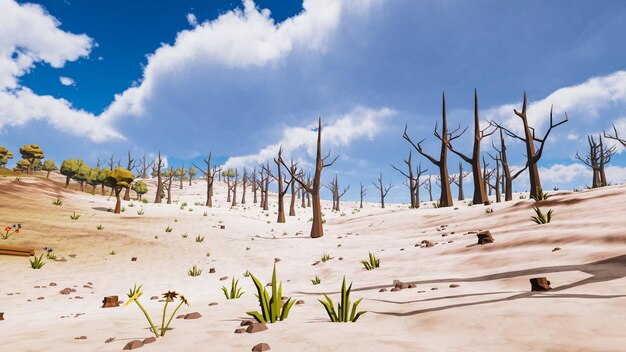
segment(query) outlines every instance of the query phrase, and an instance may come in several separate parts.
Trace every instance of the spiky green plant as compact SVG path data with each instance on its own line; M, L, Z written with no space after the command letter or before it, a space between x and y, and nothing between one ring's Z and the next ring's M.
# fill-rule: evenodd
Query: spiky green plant
M104 228L102 224L100 224L97 226L97 230L103 230Z
M486 208L485 210L485 214L492 214L494 212L493 208Z
M113 250L112 249L109 253L109 255L114 255L117 253Z
M129 202L128 207L134 207L134 203L130 203Z
M281 307L282 289L282 282L277 285L276 270L276 263L274 266L272 277L272 295L270 297L268 292L258 279L252 274L250 274L257 290L257 297L259 301L261 312L255 311L245 313L256 319L260 323L274 323L279 320L282 321L286 319L290 310L295 302L289 298Z
M238 282L239 280L234 281L236 279L232 278L230 291L224 286L222 286L222 290L228 300L233 299L237 299L241 297L244 293L245 292L241 291L241 287L238 287Z
M172 227L168 226L165 228L165 232L167 233L171 233L173 229Z
M536 216L531 216L531 220L538 224L546 224L551 222L553 211L552 209L547 212L547 214L544 214L539 207L535 207L534 210L536 214Z
M62 206L63 202L63 201L58 198L57 199L52 201L52 204L56 206Z
M190 276L195 277L200 276L203 270L197 267L198 266L194 264L192 268L187 271L187 274Z
M321 261L324 262L328 261L332 259L329 254L323 254L321 258Z
M246 270L243 274L243 276L247 278L248 277L250 277L250 273L249 270Z
M204 240L204 236L202 236L198 235L195 239L196 242L198 243L202 243Z
M317 285L321 283L321 279L316 275L314 279L311 279L311 281L313 285Z
M547 193L544 193L543 190L540 189L538 195L531 195L530 198L537 202L545 200L546 200L551 196Z
M183 239L184 238L187 238L188 237L187 233L183 233L185 234L181 235Z
M32 269L41 269L46 263L42 260L43 256L43 254L42 254L38 257L36 256L35 255L33 259L28 258Z
M137 211L137 215L144 215L144 213L145 213L143 209Z
M80 214L76 214L74 211L73 214L70 215L70 219L73 220L78 220L81 216Z
M368 260L361 260L360 263L364 266L367 271L376 269L374 268L379 268L380 264L380 259L376 258L376 257L373 253L369 252L369 256Z
M366 311L357 312L357 308L362 300L362 297L352 304L352 309L350 309L350 295L352 284L346 289L346 281L344 275L341 292L341 301L338 305L337 310L334 309L332 300L325 294L326 301L318 300L324 307L332 323L333 322L356 322L360 316L366 313Z
M442 206L441 201L439 200L437 201L432 203L433 208L441 208Z

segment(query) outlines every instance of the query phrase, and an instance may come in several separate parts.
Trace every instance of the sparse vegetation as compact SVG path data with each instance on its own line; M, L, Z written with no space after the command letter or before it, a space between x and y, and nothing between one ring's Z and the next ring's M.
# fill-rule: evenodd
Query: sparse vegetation
M143 209L137 211L137 215L144 215L144 213L145 213Z
M485 209L485 214L492 214L494 212L493 208L488 207L488 208Z
M58 198L52 201L53 206L54 205L57 206L61 206L63 205L63 201Z
M81 216L80 214L76 214L76 212L72 212L74 213L70 215L70 219L73 220L78 220Z
M243 276L247 278L248 277L250 277L250 273L249 270L246 270L243 274Z
M103 230L104 228L102 224L100 224L97 226L97 230Z
M42 260L43 256L43 254L42 254L38 257L36 256L32 259L29 258L30 265L32 269L41 269L46 263Z
M116 252L113 250L112 249L109 253L109 255L116 255Z
M173 229L172 227L168 226L165 228L165 232L167 233L171 233Z
M204 240L204 236L202 236L198 235L195 239L196 242L198 243L202 243Z
M316 275L314 279L311 280L311 282L313 285L317 285L321 283L321 279Z
M531 216L531 220L538 224L546 224L551 222L553 211L552 209L547 212L547 214L544 214L539 207L535 207L534 210L536 214L536 216Z
M281 307L282 289L282 282L278 285L276 275L276 263L274 266L272 277L272 295L270 297L268 292L260 281L252 274L249 275L252 279L257 290L257 296L261 310L261 312L255 311L245 313L256 319L260 323L274 323L279 320L282 321L286 319L290 310L295 302L289 298Z
M321 261L324 262L328 261L332 259L329 254L323 254L321 258Z
M127 293L128 299L124 305L127 306L134 301L143 313L150 325L152 331L156 337L164 336L171 322L178 311L183 304L189 306L189 303L183 295L174 291L169 291L161 295L165 301L165 305L163 310L162 321L160 331L158 331L149 314L141 304L138 299L143 293L141 290L141 284L138 288L135 283L134 287ZM169 303L177 299L177 298L181 300L170 316L166 324L165 322Z
M190 276L195 277L200 276L203 270L197 267L198 266L194 264L192 268L187 271L187 274Z
M546 200L551 196L547 193L545 193L540 189L539 188L539 193L536 195L531 195L530 198L537 202L545 200ZM522 199L521 196L520 199Z
M356 322L360 316L366 313L366 311L361 311L357 313L357 308L362 300L362 297L352 304L352 308L350 308L351 301L350 300L350 295L352 286L352 282L346 290L346 282L344 276L341 291L341 301L338 305L337 310L334 309L332 300L325 294L326 301L318 300L324 307L332 323L333 322Z
M20 224L14 224L11 226L6 226L4 229L4 233L0 233L0 237L4 240L7 240L11 235L15 235L19 234L21 229L22 229L22 225Z
M369 270L374 270L375 268L379 268L380 264L380 259L376 258L376 257L373 253L369 252L369 255L368 260L361 260L360 263L364 266L366 270L371 271Z
M244 293L245 292L241 291L241 287L238 287L238 282L239 280L234 281L236 279L232 278L230 291L224 286L222 286L222 290L228 300L233 299L237 299L241 297Z

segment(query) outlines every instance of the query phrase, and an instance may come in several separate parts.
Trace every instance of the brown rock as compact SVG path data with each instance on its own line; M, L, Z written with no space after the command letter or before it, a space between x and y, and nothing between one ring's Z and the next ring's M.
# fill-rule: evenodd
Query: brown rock
M456 284L450 284L449 287L452 288L457 288L461 286L457 284Z
M561 250L561 248L560 247L556 247L551 251L553 252Z
M246 332L246 328L242 327L235 329L234 333L238 334L242 334L242 333Z
M40 297L38 297L37 300L42 300L46 298L42 296Z
M105 296L102 302L103 304L102 308L117 307L121 304L120 303L118 299L118 296L107 296L106 298Z
M246 330L247 333L255 333L267 330L268 329L266 325L262 323L252 323L254 324L250 324Z
M78 255L74 254L69 254L68 256L71 258L74 258Z
M481 245L493 243L494 241L494 239L491 234L489 230L485 231L482 231L476 234L478 239L478 240L477 244Z
M223 281L228 279L228 276L223 276L225 277L222 277L218 280Z
M220 229L223 229L221 230L225 229L225 225L220 225Z
M153 336L145 339L144 339L142 343L145 345L146 344L148 344L153 343L157 341L156 337Z
M550 286L550 281L545 277L540 277L536 278L532 278L530 279L531 287L531 291L547 291L552 289Z
M160 298L157 296L153 296L149 299L152 300L157 300Z
M216 302L212 302L208 304L210 305L208 306L215 306L219 304Z
M58 285L54 282L51 282L51 284L50 282L48 286L56 286Z
M396 292L401 290L400 288L396 287L393 288L389 291L392 292Z
M128 342L123 349L124 350L131 350L143 347L144 343L140 340L134 340L129 342Z
M427 240L423 240L421 243L422 247L426 247L429 248L434 246L434 243L430 242L432 241Z
M72 289L70 288L65 288L62 290L58 292L63 295L67 295L71 293L72 291Z
M189 313L184 316L184 319L188 320L189 319L198 319L203 316L198 312L191 312L193 313Z
M83 285L83 288L89 288L90 289L94 287L87 285Z
M76 340L86 340L87 338L87 337L83 335L83 336L73 338Z
M216 269L214 268L210 268L209 271L209 273L215 273L216 271Z
M410 284L409 283L408 288L415 288L416 286L416 284Z
M305 301L303 300L299 300L294 304L299 305L305 304Z
M438 290L438 288L437 287L433 287L433 288L430 289L432 290Z
M184 314L176 316L176 319L184 319L185 317L185 315Z
M0 321L3 321L4 319L4 312L0 312Z
M133 257L132 256L131 261L137 261L137 257Z
M378 291L381 292L387 292L388 290L386 288L382 288Z
M342 261L344 258L343 257L339 257L338 260Z
M253 324L254 322L250 320L243 320L240 324L240 326L245 326Z
M409 284L408 283L404 283L400 282L395 284L395 288L401 289L405 289L409 288Z
M259 343L253 347L251 351L256 352L269 351L271 350L270 346L266 343Z

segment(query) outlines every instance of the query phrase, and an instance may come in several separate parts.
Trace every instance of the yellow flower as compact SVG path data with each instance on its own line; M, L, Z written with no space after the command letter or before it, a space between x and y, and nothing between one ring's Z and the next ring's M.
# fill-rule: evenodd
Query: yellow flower
M167 292L162 294L163 298L164 298L168 301L170 301L176 299L180 294L174 291L169 291Z
M141 284L138 288L135 283L133 289L131 289L127 295L129 299L125 302L124 306L126 306L128 305L139 298L143 293L141 290L142 285Z

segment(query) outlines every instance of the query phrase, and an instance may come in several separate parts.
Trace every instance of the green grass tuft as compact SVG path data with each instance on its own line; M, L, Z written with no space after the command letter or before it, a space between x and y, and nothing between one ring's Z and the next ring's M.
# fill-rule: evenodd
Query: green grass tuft
M279 284L276 277L276 264L274 264L272 279L272 291L271 297L263 285L254 275L250 274L251 277L257 290L257 296L261 310L261 312L255 311L245 313L255 318L260 323L274 323L279 320L284 321L288 316L290 310L295 302L289 298L285 303L281 305L282 291L282 282Z
M551 222L553 211L552 209L547 212L547 214L544 214L539 207L535 207L534 210L536 214L536 216L531 216L531 220L538 224L546 224Z
M225 295L226 299L230 300L231 299L237 299L241 297L244 293L245 292L241 291L241 287L238 287L238 282L239 280L234 281L236 279L232 278L230 291L224 286L222 286L222 290Z
M376 269L374 268L379 268L380 264L380 259L376 258L374 254L370 252L368 260L361 260L360 263L364 266L367 271Z
M29 258L30 265L32 269L41 269L46 263L42 260L43 256L43 254L42 253L39 257L35 256L34 255L34 259L31 259Z
M200 276L203 270L198 268L195 264L194 264L192 268L187 271L187 274L190 276L195 277Z
M352 304L352 309L350 309L351 302L350 299L352 284L346 289L346 282L344 276L341 291L341 301L338 305L337 310L334 309L332 300L325 294L326 301L318 300L324 307L332 323L333 322L356 322L360 316L366 313L366 311L361 311L357 313L357 308L362 299L362 297Z

